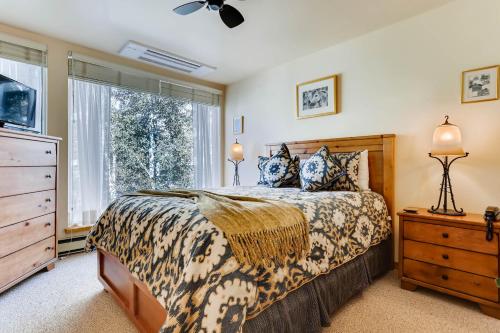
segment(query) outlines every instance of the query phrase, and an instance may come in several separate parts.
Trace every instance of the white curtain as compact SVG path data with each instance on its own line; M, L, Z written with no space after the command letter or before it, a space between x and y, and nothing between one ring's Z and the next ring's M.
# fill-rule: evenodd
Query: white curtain
M70 105L72 109L72 173L72 220L73 224L88 225L94 224L109 202L109 156L110 132L109 128L111 107L111 98L109 86L77 80L70 80Z
M220 137L220 107L209 106L201 104L193 103L193 138L194 160L194 182L195 188L202 188L217 187L221 185L221 177L220 172L221 168L220 151L221 146Z

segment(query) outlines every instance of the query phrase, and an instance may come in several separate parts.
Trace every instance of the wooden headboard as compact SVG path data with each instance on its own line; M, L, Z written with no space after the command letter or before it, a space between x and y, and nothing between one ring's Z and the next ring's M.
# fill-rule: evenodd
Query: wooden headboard
M299 155L302 160L315 153L321 146L327 145L331 153L338 152L351 152L355 151L368 150L369 154L369 180L371 190L381 194L384 198L388 207L394 226L395 221L394 192L394 168L395 138L394 134L379 135L339 138L299 141L285 142L289 149L292 155ZM270 155L274 153L280 148L281 142L279 143L267 144L266 148Z

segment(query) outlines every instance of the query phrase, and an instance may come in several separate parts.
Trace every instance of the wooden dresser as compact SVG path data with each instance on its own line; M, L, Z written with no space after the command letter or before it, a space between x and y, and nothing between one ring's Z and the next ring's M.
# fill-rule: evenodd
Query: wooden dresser
M57 258L56 239L56 201L59 142L58 138L8 130L0 128L0 293L43 268L52 269Z
M496 285L495 279L499 277L499 243L500 223L494 224L494 236L492 241L486 241L486 224L481 214L469 214L463 217L455 217L428 213L425 209L420 209L417 214L399 212L399 265L401 280L401 287L408 290L414 290L419 286L428 288L459 297L478 303L482 311L486 314L500 319L500 306L499 289Z

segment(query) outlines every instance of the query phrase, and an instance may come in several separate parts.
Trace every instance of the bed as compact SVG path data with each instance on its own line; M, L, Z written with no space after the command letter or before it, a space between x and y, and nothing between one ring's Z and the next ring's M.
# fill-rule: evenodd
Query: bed
M355 294L366 288L373 279L390 269L393 263L392 225L389 220L394 216L394 135L369 136L322 140L287 142L291 153L306 158L323 145L327 144L331 152L369 151L370 185L372 192L302 192L297 188L272 189L261 187L246 187L214 189L217 193L245 195L286 201L298 206L310 221L311 253L301 260L290 259L284 264L261 269L238 264L234 259L222 233L194 209L192 203L184 199L172 198L130 197L119 199L111 205L89 235L89 244L98 250L98 278L141 332L182 332L186 331L255 332L315 332L329 323L329 315ZM279 148L279 144L270 144L266 147L271 154Z

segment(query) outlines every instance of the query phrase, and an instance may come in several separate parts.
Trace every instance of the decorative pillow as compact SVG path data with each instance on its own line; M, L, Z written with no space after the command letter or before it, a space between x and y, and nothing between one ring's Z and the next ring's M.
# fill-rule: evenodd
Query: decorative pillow
M335 153L331 155L336 164L340 166L343 172L344 172L342 176L337 179L332 185L331 190L338 191L360 191L358 175L359 173L359 167L361 152L353 152L351 153Z
M300 161L298 155L291 159L290 153L286 145L282 144L279 151L269 158L265 157L259 157L259 163L260 177L259 184L264 184L273 187L293 186L297 186L299 179L299 165Z
M259 176L259 180L257 184L258 185L267 185L266 182L264 178L264 167L265 163L269 160L269 157L259 156L258 157L258 162Z
M290 183L287 184L288 186L293 187L300 187L300 163L301 161L299 156L297 155L296 154L293 158L292 163L294 164L295 176L295 177L291 179Z
M369 171L368 154L368 150L365 150L361 152L359 165L358 177L358 181L359 185L361 191L370 191L369 184Z
M307 191L316 191L330 187L331 187L333 182L339 177L343 175L340 165L336 163L332 156L330 154L327 146L326 145L321 148L307 160L303 164L300 169L300 177L302 190Z

